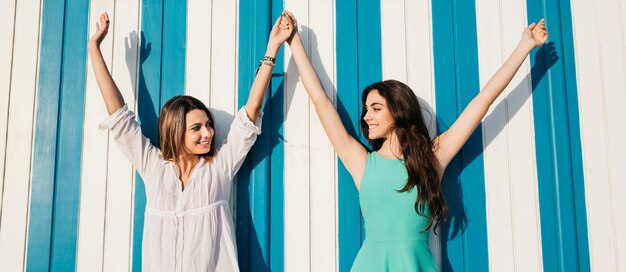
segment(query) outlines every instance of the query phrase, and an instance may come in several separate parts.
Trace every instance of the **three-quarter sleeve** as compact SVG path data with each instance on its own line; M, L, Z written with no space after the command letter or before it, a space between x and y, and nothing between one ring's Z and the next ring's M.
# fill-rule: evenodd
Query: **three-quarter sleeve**
M245 108L241 108L237 113L231 125L230 130L221 148L217 154L215 163L229 181L231 181L243 163L247 154L255 142L259 134L261 134L261 123L263 112L258 116L255 123L252 122L247 115Z
M161 153L159 149L151 144L150 140L142 134L140 124L136 121L135 114L125 105L107 118L99 125L100 129L108 129L121 151L129 160L143 178L145 183L148 183L149 177L161 164Z

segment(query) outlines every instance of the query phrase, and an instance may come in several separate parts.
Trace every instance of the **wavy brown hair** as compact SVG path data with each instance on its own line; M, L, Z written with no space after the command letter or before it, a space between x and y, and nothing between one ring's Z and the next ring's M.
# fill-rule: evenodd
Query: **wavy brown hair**
M415 94L406 84L395 80L388 80L375 83L365 88L362 95L363 109L365 109L368 94L373 91L377 91L385 100L395 122L392 128L398 139L408 174L406 185L398 192L407 192L417 186L418 193L414 207L418 215L425 215L429 211L429 224L424 230L434 227L435 229L446 220L448 213L448 208L442 190L439 172L440 165L433 151L434 147L423 117L421 107ZM375 152L380 149L385 139L369 139L368 124L363 120L367 111L363 110L361 115L360 123L361 130Z
M209 120L209 125L215 130L215 125L213 116L206 106L199 100L190 96L175 96L167 101L161 110L159 117L159 139L163 159L172 161L178 163L180 156L185 149L184 142L186 127L186 114L193 110L199 109L205 112ZM215 133L210 144L210 152L199 155L209 162L216 155L215 147Z

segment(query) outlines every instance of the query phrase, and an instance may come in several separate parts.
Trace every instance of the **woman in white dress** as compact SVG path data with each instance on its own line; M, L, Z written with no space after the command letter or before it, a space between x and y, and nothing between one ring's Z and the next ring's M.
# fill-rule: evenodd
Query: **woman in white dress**
M159 118L159 128L160 148L154 146L143 134L133 112L128 109L121 94L107 68L99 48L107 33L110 22L107 13L102 13L96 26L96 32L89 41L88 48L96 80L110 116L99 126L103 129L108 129L121 150L134 166L143 179L147 198L142 249L142 271L239 271L238 267L235 238L232 218L228 208L228 199L232 186L232 180L261 131L261 108L271 75L277 53L280 47L292 34L294 28L281 25L282 17L278 18L270 33L265 57L261 61L246 104L235 116L229 134L220 150L214 150L214 119L207 107L200 101L190 96L177 96L171 99L163 106Z

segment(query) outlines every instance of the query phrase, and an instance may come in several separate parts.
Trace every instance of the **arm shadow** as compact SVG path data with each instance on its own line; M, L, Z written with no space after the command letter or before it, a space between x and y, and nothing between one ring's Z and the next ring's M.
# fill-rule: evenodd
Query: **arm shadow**
M490 124L490 128L493 132L488 137L484 137L483 146L464 146L462 156L458 154L449 165L444 174L444 179L443 188L449 211L449 215L447 221L442 225L440 230L442 258L442 271L453 271L449 256L448 247L449 242L456 239L458 235L464 233L471 218L468 219L463 202L463 190L460 176L462 172L468 165L481 156L487 146L493 142L496 136L504 130L509 120L513 118L520 110L532 94L539 82L543 79L547 72L559 59L553 41L544 45L538 49L535 55L535 60L530 73L526 75L519 85L514 88L494 109L484 120ZM503 117L495 115L503 112L507 114L504 122L493 122ZM436 118L441 127L449 127L450 124L446 124L440 118ZM474 135L482 136L482 132ZM482 130L480 125L476 130ZM527 88L530 84L532 89Z

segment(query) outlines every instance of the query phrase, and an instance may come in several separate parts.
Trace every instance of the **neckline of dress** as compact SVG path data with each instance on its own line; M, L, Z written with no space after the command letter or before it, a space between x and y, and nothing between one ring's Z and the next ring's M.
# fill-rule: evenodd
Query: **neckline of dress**
M378 156L384 159L391 160L397 160L404 161L404 158L390 157L386 157L380 154L376 151L372 152L374 153Z

